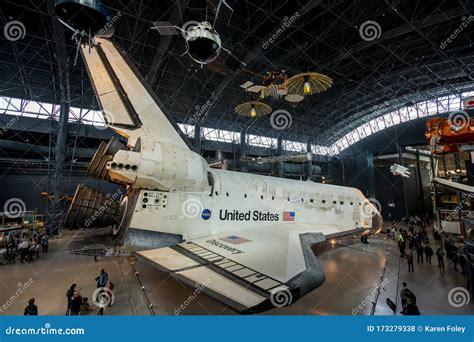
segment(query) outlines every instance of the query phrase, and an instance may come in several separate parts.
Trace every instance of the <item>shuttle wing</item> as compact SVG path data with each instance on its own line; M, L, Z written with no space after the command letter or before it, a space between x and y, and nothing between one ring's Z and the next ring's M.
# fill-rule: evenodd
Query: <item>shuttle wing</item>
M204 292L224 304L241 313L252 313L264 311L276 307L288 306L307 293L320 286L324 281L324 275L310 247L333 236L357 232L357 229L349 232L340 230L336 227L316 229L314 225L292 224L279 223L266 226L262 228L254 228L214 235L189 241L175 246L138 252L139 255L151 261L160 269L169 273L174 277Z

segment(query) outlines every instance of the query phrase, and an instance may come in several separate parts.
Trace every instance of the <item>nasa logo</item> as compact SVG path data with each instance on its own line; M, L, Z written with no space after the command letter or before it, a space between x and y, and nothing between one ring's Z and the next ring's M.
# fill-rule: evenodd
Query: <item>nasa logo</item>
M206 220L210 219L211 215L211 210L207 209L205 209L203 210L201 215L202 219Z

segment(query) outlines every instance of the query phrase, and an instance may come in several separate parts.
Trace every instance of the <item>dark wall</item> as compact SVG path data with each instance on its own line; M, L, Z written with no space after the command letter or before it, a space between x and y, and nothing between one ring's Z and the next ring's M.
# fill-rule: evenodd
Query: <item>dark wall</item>
M374 178L373 154L369 151L364 151L354 156L345 156L342 158L344 163L344 172L345 184L343 185L354 187L363 192L366 197L375 197L374 191L375 187Z
M382 216L387 220L399 220L406 215L406 210L404 194L406 190L410 189L410 183L414 178L405 179L401 177L393 175L390 171L388 166L377 166L375 169L375 198L380 202L382 210ZM394 207L388 205L393 202ZM409 171L413 172L413 168ZM413 188L412 184L411 188Z

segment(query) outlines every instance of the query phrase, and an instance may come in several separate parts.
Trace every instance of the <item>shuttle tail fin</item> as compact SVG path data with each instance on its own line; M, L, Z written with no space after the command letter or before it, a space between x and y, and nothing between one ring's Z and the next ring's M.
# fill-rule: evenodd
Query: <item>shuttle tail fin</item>
M141 130L146 134L153 136L154 140L176 145L184 149L192 149L192 147L183 136L179 128L169 114L165 112L164 107L157 98L153 91L130 61L124 52L108 39L96 38L97 45L91 48L86 46L82 47L82 56L85 63L99 103L108 125L120 134L129 137L132 131Z

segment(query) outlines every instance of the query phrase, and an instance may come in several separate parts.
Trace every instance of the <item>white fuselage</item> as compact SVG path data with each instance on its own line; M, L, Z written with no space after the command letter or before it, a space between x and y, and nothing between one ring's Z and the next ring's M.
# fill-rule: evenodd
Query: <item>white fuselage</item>
M214 180L214 186L211 193L211 185L203 192L166 192L141 189L130 226L141 229L183 235L184 239L193 239L226 232L263 226L279 222L320 227L320 231L325 234L338 233L356 228L370 228L372 224L371 215L363 214L367 209L367 201L359 190L352 188L242 173L222 170L210 169Z
M107 164L108 175L112 181L126 185L133 200L129 206L135 206L133 213L127 209L126 221L130 228L181 235L186 239L196 238L243 229L261 227L280 222L301 227L327 235L340 233L357 228L372 228L372 214L378 212L365 198L361 192L353 188L284 179L222 170L210 169L202 156L192 150L180 136L152 94L114 44L106 39L98 38L96 47L89 51L83 47L83 55L98 98L107 120L115 130L128 139L128 150L119 150Z
M182 235L184 239L192 239L222 233L283 222L290 224L307 225L312 232L315 226L319 226L317 230L326 235L345 232L356 228L371 228L373 207L358 189L354 188L287 179L223 170L208 168L206 162L199 154L170 144L149 139L145 129L134 134L140 134L141 144L141 151L119 151L107 165L111 179L129 184L129 189L140 189L130 227L157 232ZM126 168L125 165L136 165L137 169ZM135 141L133 135L129 142Z

